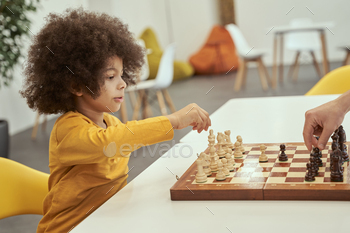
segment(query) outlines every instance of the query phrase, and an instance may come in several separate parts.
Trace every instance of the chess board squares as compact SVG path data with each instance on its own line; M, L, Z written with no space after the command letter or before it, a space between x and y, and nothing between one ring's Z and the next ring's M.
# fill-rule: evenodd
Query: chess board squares
M271 171L271 173L278 172L288 172L289 171L289 167L273 167Z
M232 179L232 177L227 177L225 180L219 181L215 179L214 179L212 183L217 183L215 184L220 183L230 183Z
M269 176L266 182L267 183L269 184L274 183L285 183L286 178L285 176L283 177L273 177Z
M310 158L310 154L296 154L292 157L295 158L305 158L309 159Z

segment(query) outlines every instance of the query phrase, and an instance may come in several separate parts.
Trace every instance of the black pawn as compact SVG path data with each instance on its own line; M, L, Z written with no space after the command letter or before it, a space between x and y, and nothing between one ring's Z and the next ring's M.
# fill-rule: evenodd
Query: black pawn
M320 148L318 148L317 147L313 149L314 158L315 156L316 158L316 162L319 167L322 167L323 165L322 158L321 160L322 156L322 152L318 149Z
M314 176L318 176L319 174L318 169L319 171L319 168L316 162L316 158L314 157L312 153L311 152L310 157L309 161L310 159L311 170Z
M310 182L315 181L315 177L312 172L311 165L310 163L307 163L307 172L305 176L305 181L306 181Z
M281 152L279 156L279 161L288 161L288 158L286 154L285 153L285 149L286 151L285 146L286 145L282 144L280 146L280 150Z

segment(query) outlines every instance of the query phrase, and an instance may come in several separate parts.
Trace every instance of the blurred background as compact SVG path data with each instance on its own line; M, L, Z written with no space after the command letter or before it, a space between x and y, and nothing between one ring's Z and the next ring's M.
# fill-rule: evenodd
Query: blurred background
M293 0L289 1L267 0L108 0L45 0L35 1L23 0L7 1L1 0L0 13L1 24L0 63L0 156L19 162L37 170L49 173L48 162L48 151L50 132L58 115L40 116L29 108L18 92L22 88L23 76L23 65L33 35L39 32L45 22L45 16L52 12L59 13L70 7L83 7L88 10L106 13L120 18L134 35L148 50L144 72L139 78L140 83L133 89L128 89L122 110L113 114L123 121L168 114L193 102L198 104L211 114L229 99L238 98L315 94L312 88L326 76L342 71L342 78L347 78L350 46L349 13L350 1L342 0ZM150 146L134 153L130 160L129 182L162 155L158 148ZM0 220L0 232L34 232L41 215L23 215ZM174 140L167 144L172 146L191 129L184 129L175 132ZM330 82L337 86L343 83L335 78ZM320 94L337 94L337 91L329 93L325 91ZM149 80L155 80L149 89ZM162 65L163 72L157 72Z

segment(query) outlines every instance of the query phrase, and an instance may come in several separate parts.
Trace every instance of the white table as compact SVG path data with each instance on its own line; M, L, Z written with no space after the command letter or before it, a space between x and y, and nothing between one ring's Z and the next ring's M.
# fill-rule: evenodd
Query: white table
M273 28L274 37L273 56L273 63L272 84L272 88L276 89L277 83L277 64L278 42L280 46L279 76L279 79L282 83L283 79L283 60L284 38L284 34L288 33L306 31L315 31L319 32L322 47L323 67L324 75L329 72L329 66L327 57L327 53L325 33L326 30L330 30L329 28L334 26L334 22L325 22L321 23L315 23L311 26L291 27L290 25L282 26L278 26ZM277 41L279 37L279 42Z
M218 132L223 132L226 130L231 130L231 139L234 143L236 135L241 135L243 139L243 143L266 143L289 142L303 142L303 138L302 134L306 111L311 109L337 98L340 95L324 95L320 96L299 96L271 97L232 99L227 102L210 116L212 124L212 128L216 136ZM197 131L192 131L179 140L185 143L198 142L202 143L208 142L208 132L198 134ZM343 124L345 130L348 129L350 136L350 115L345 117Z
M176 181L175 175L181 176L194 161L197 153L203 151L207 145L207 140L203 141L177 144L130 183L72 230L71 233L120 232L168 232L173 233L184 232L221 232L225 233L240 232L281 233L310 232L327 233L332 232L345 233L349 232L348 220L350 216L350 202L314 201L170 201L170 189ZM272 115L273 119L264 118L262 112L250 111L245 116L232 114L231 101L214 113L212 118L216 123L220 113L231 113L231 118L222 115L223 121L230 119L241 119L240 123L231 124L235 127L240 124L249 132L258 125L257 121L264 122L265 126L252 130L259 135L249 136L249 142L266 140L266 138L259 140L260 131L267 128L266 134L271 142L279 142L281 133L272 128L283 125L289 129L290 124L299 129L290 131L283 139L290 141L301 141L302 120L291 118L287 113L292 111L289 107L296 107L298 103L304 103L295 111L303 117L306 106L317 105L324 100L331 100L332 96L324 97L284 97L236 100L232 103L239 103L243 110L247 111L252 102L264 104L257 109L274 109L268 104L286 102L291 106L279 105L280 109L267 114ZM205 139L208 134L204 133Z

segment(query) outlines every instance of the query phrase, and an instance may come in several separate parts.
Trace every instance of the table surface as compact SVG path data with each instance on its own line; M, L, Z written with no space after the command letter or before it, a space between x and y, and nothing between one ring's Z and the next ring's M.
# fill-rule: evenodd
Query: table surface
M274 27L272 31L275 33L283 33L295 31L306 31L325 30L325 29L334 27L334 22L323 22L319 23L313 23L313 25L312 26L306 25L308 26L300 26L298 27L287 25L278 26Z
M206 141L201 141L177 144L120 191L71 231L72 233L85 232L248 232L280 232L289 233L313 231L318 232L337 232L341 233L349 232L348 225L350 202L318 201L170 201L170 189L176 182L175 175L181 176L196 159L196 154L204 150L207 146L207 133L205 132L196 137L204 137ZM239 129L246 129L245 140L251 142L258 141L282 142L286 140L295 142L302 141L302 129L305 110L335 98L337 96L320 96L309 97L301 96L299 97L283 97L240 99L230 100L211 116L213 121L219 131L230 129L234 132L239 132ZM349 119L345 119L345 129L350 127ZM232 121L236 123L228 125L223 122ZM254 136L249 136L249 132L254 132ZM217 122L221 116L222 122ZM253 112L252 108L258 110ZM239 115L234 113L240 111Z
M286 142L302 142L303 138L302 134L305 117L305 112L310 109L314 108L327 102L335 99L340 95L323 95L319 96L295 96L273 97L231 99L218 109L210 116L212 124L211 128L216 136L218 132L223 132L226 130L231 130L231 139L233 142L237 135L241 135L243 139L243 143L263 143ZM197 131L192 131L179 140L187 143L196 142L207 142L208 132L198 134ZM346 129L350 129L350 115L344 119L343 125Z

